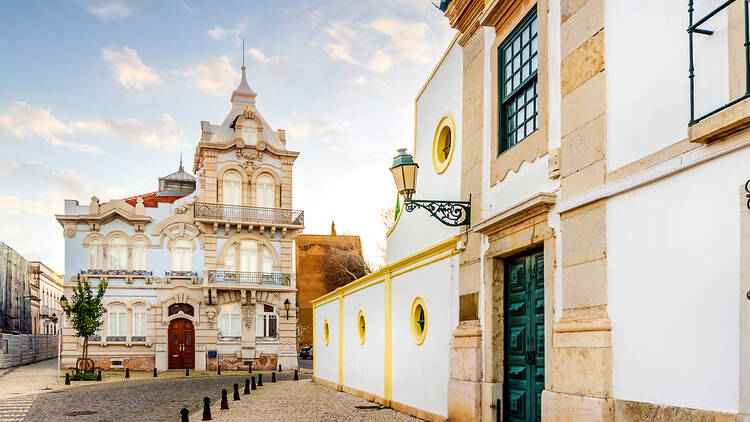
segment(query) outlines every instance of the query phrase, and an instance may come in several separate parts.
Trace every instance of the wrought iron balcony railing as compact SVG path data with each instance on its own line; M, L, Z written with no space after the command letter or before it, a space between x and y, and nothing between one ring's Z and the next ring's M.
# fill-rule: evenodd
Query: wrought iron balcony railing
M304 211L300 210L296 210L233 205L215 204L196 202L194 206L195 217L199 219L205 219L274 225L272 224L284 224L289 225L304 226Z
M695 87L694 80L695 76L694 55L694 34L699 34L708 36L712 35L714 31L699 27L710 19L736 1L737 0L727 0L706 15L694 22L694 0L688 0L689 26L687 30L689 34L689 66L690 98L690 121L688 125L692 126L700 121L733 105L745 99L750 97L750 30L748 18L748 0L743 0L744 6L744 38L745 72L745 82L746 90L743 95L717 108L698 117L695 116Z
M197 272L189 271L166 271L164 276L171 277L197 277Z
M210 284L214 283L221 284L257 285L291 286L292 274L284 273L270 273L250 272L215 270L209 270L205 272L207 282Z
M110 270L92 269L79 271L81 275L96 275L119 276L152 276L154 272L143 270Z

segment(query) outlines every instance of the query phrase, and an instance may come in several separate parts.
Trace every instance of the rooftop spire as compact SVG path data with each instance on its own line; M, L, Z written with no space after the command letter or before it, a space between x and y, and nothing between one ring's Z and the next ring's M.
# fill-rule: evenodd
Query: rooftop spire
M242 42L242 65L241 70L242 72L241 81L239 85L232 94L231 99L231 103L254 104L255 102L255 98L257 94L250 88L246 78L245 54L244 39L243 35Z
M180 154L180 158L179 171L183 171L184 170L183 166L182 151Z

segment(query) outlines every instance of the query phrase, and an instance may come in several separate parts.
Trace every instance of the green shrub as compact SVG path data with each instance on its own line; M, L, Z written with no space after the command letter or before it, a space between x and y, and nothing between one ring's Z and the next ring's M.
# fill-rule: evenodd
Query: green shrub
M95 373L86 373L80 372L82 373L77 373L72 375L70 378L71 381L96 381L97 379L97 374Z

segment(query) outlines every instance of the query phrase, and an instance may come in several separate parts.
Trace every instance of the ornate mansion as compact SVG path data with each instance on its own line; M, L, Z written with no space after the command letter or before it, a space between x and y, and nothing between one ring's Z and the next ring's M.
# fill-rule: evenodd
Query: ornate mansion
M231 110L219 126L203 121L193 164L194 178L180 166L178 171L159 179L158 191L102 203L94 196L88 205L66 199L64 214L55 216L63 228L65 240L65 295L71 297L78 276L87 279L92 287L105 280L108 284L104 301L107 309L100 333L89 341L89 355L100 368L215 370L219 364L222 369L273 368L297 368L295 281L293 274L293 240L304 228L304 212L292 209L292 167L299 153L287 150L284 130L273 130L258 112L255 102L256 93L248 86L243 65L241 83L231 96ZM63 367L74 366L84 343L66 322L63 332Z

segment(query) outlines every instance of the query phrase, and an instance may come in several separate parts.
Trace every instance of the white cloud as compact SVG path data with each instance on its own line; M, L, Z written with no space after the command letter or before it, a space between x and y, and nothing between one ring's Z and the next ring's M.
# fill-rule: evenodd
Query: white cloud
M285 61L285 58L280 56L275 56L269 57L267 56L259 50L254 48L248 50L249 55L258 62L262 64L272 64L279 63Z
M330 57L348 62L354 64L359 64L359 62L352 57L350 53L350 48L348 44L344 43L328 43L325 47L326 52Z
M78 121L70 124L77 132L95 132L104 133L136 145L143 145L160 148L171 151L179 149L182 137L174 119L171 115L165 114L159 117L151 117L140 119L131 118L123 120L103 119L91 121Z
M181 75L189 79L192 86L197 89L207 94L220 97L228 97L230 92L234 90L239 82L240 78L240 73L232 67L227 56L221 56L217 58L207 59L198 63L191 68L181 73Z
M85 7L86 11L94 15L103 20L108 20L124 18L131 16L134 13L131 5L120 0L91 0L85 2L86 6Z
M247 25L245 24L237 24L234 28L230 29L223 28L222 26L217 26L212 29L207 30L207 34L213 39L217 41L222 41L228 37L237 39L240 38L240 34L246 29Z
M102 58L109 63L115 75L115 79L123 86L140 90L149 85L157 85L161 83L161 79L157 73L151 68L143 64L136 51L127 47L121 46L106 47L102 49Z
M4 213L12 215L17 215L25 213L40 214L51 214L51 210L44 203L27 199L12 195L0 195L0 201L3 205Z
M349 132L350 125L347 121L340 124L334 124L321 120L309 120L296 125L288 126L287 134L299 138L313 138L317 141L324 143L330 143L343 137Z
M31 106L24 102L16 102L7 109L4 113L0 113L0 128L11 136L17 138L31 138L38 137L44 139L53 146L60 146L72 149L80 152L99 153L102 151L97 147L92 145L68 142L62 141L58 136L73 135L73 130L64 123L53 116L50 110Z
M382 73L387 71L391 69L393 61L392 57L379 49L372 58L368 62L368 68L378 73Z
M427 23L421 22L412 22L388 18L379 18L370 23L369 27L390 38L396 50L402 55L408 58L419 61L427 61L432 57L429 55L432 45L431 40L427 37L428 27Z

